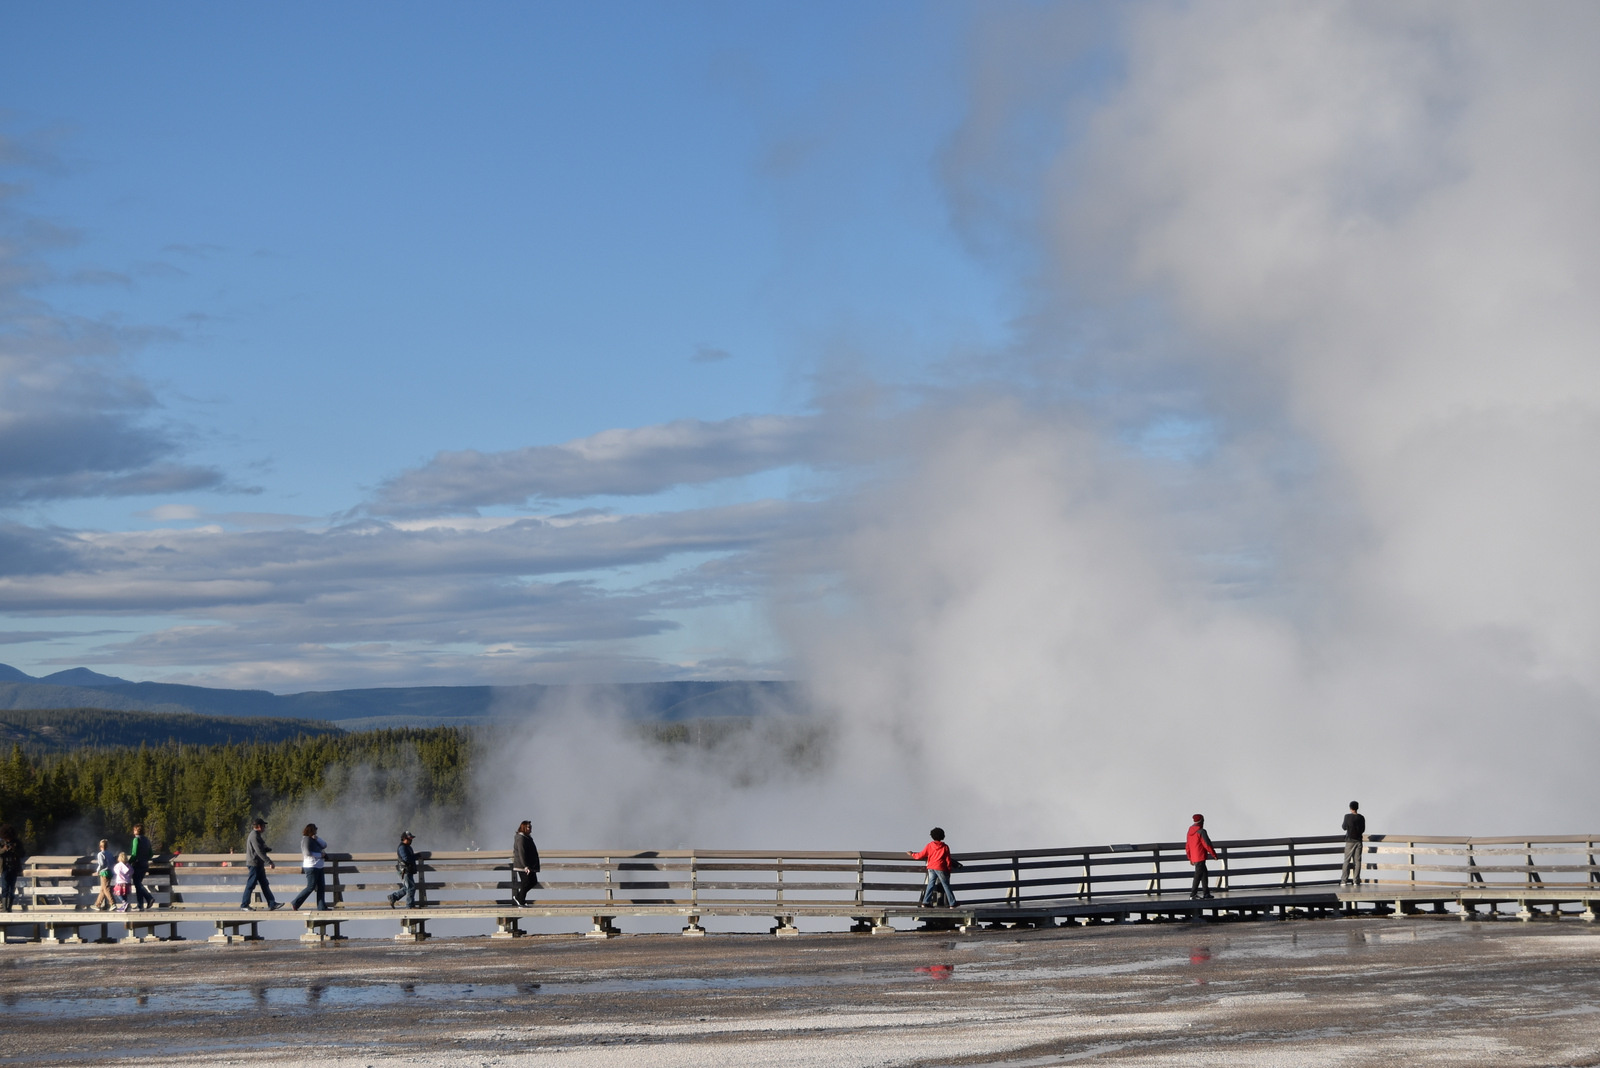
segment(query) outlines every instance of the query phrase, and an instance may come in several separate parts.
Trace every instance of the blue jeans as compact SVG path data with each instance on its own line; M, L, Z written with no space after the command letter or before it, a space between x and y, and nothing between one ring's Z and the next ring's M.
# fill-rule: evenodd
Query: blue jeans
M21 874L0 873L0 908L7 912L11 911L14 903L16 882Z
M409 873L403 876L398 889L394 892L388 895L389 902L393 903L402 897L406 898L406 908L416 908L417 882L417 874Z
M264 865L253 865L249 869L242 900L242 907L248 908L251 904L252 891L259 886L263 896L269 908L276 905L275 899L268 883Z
M951 889L947 872L935 869L928 869L926 880L920 904L927 905L932 897L934 886L941 885L948 907L956 907L956 901Z
M321 868L305 868L306 886L293 900L292 907L297 910L314 891L317 899L317 906L319 910L328 910L325 898L325 869Z

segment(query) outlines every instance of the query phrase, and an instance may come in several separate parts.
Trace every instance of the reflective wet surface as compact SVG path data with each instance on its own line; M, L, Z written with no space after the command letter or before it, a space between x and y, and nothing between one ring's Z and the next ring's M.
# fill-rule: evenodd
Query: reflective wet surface
M1468 923L1420 918L1117 926L978 934L816 935L780 939L755 935L631 936L606 942L550 935L511 941L440 939L415 946L384 943L7 947L0 953L0 1006L10 1063L56 1064L138 1059L165 1064L336 1065L695 1065L1050 1065L1088 1062L1122 1065L1543 1065L1600 1063L1600 931L1578 921Z

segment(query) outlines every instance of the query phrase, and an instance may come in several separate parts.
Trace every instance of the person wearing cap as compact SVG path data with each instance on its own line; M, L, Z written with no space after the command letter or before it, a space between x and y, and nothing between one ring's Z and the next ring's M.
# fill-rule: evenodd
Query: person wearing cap
M514 837L511 864L511 894L514 904L520 907L527 907L526 894L537 886L537 876L540 869L540 860L536 845L531 837L531 821L524 820L519 825Z
M1203 814L1195 813L1192 818L1193 822L1187 831L1186 850L1187 859L1194 865L1194 874L1190 898L1209 898L1214 897L1208 886L1208 874L1207 863L1208 859L1217 859L1217 854L1205 829Z
M282 906L276 902L266 877L266 867L276 868L269 854L269 849L264 839L264 829L266 825L265 819L255 818L246 842L246 861L248 872L240 908L247 910L251 909L252 893L258 886L270 912Z
M397 849L396 871L400 876L399 888L388 896L388 901L391 908L396 907L399 900L404 896L407 909L416 908L417 878L420 864L413 848L414 835L408 831L402 831Z
M1352 883L1358 886L1362 883L1362 870L1366 819L1359 811L1359 801L1350 801L1349 810L1344 816L1342 826L1345 836L1343 862L1340 879L1340 886Z

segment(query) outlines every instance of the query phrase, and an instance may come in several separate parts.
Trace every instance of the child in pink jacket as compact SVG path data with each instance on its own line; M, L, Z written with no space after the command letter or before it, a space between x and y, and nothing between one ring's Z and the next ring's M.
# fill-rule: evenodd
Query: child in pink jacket
M132 879L132 869L128 862L130 856L125 852L120 852L117 857L117 863L113 866L112 892L118 903L115 907L115 911L122 912L128 911L128 894Z

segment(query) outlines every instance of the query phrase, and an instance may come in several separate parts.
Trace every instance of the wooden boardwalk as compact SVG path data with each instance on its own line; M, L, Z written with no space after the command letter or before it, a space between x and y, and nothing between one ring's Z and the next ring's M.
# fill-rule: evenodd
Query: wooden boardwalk
M460 920L480 922L498 938L518 938L527 917L587 919L590 937L612 937L619 917L679 917L686 935L704 935L704 917L773 917L775 936L798 934L798 919L849 919L852 931L888 934L912 924L970 932L986 928L1229 916L1333 915L1362 908L1402 916L1451 911L1469 919L1514 904L1518 917L1559 916L1566 905L1593 921L1600 888L1593 837L1433 838L1372 835L1364 851L1364 884L1337 885L1344 840L1337 836L1222 841L1212 871L1214 898L1190 898L1191 869L1178 842L956 854L956 908L919 908L923 868L900 853L823 851L554 851L546 854L541 887L528 908L517 908L509 899L509 857L485 852L423 853L422 908L391 910L384 899L397 886L393 854L328 854L329 909L242 910L243 856L235 854L183 855L155 866L146 882L158 905L146 912L104 913L88 908L97 888L88 857L32 857L20 891L24 908L0 915L0 934L55 944L175 940L180 922L213 925L212 942L229 944L260 939L262 926L300 926L303 942L340 940L346 922L396 922L398 941L424 941L430 921ZM298 868L284 864L270 874L278 900L287 902L303 885Z

